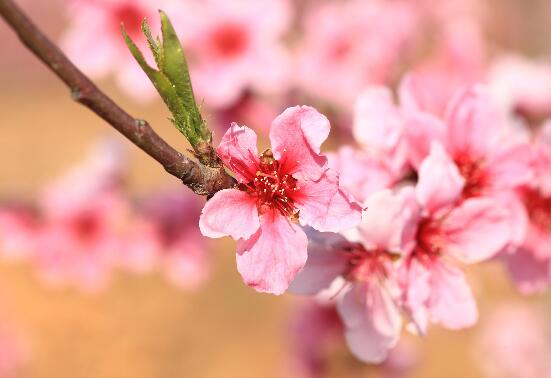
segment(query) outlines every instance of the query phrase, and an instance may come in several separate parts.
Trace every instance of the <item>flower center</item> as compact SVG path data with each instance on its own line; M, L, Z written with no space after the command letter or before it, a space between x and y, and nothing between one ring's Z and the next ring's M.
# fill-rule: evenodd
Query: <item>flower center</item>
M297 180L290 175L280 171L280 163L274 159L271 150L268 149L260 155L258 169L254 179L250 182L246 184L240 184L239 188L247 192L251 195L257 198L257 205L260 215L274 209L279 211L283 216L295 216L297 213L294 203L293 197L298 189Z
M119 24L122 22L124 25L127 32L131 37L135 37L140 35L141 29L141 25L142 21L145 17L145 15L140 8L130 2L122 4L116 8L113 13L113 17L116 24L117 33L120 33Z
M389 269L389 265L393 259L393 255L386 251L377 249L375 250L367 250L364 246L359 243L355 243L343 247L343 251L347 259L347 267L345 275L347 280L356 282L358 281L365 282L371 279L376 278L382 279L388 277Z
M526 208L530 218L531 222L536 225L540 228L545 231L551 231L551 197L544 197L538 190L530 189L526 189L523 194L523 197Z
M413 257L417 258L423 263L428 263L440 256L444 242L443 238L440 231L440 223L430 218L423 218L418 225L416 236L417 244L413 252Z
M81 240L87 241L93 239L98 232L100 228L99 221L94 214L88 214L86 213L81 215L74 219L72 225L75 232Z
M346 59L350 54L352 50L352 43L345 39L343 39L338 41L330 48L329 54L330 58L339 61Z
M240 25L232 24L226 24L216 29L212 35L212 40L215 51L220 56L226 58L232 58L244 51L248 43L248 38L245 30Z
M469 198L479 196L486 184L485 170L481 161L480 160L476 161L472 160L468 155L460 155L454 159L460 173L465 180L465 184L462 194L464 198Z

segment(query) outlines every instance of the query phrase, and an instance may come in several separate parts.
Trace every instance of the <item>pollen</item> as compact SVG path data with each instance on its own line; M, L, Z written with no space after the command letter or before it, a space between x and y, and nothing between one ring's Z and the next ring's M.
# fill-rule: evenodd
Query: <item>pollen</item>
M273 157L273 153L268 149L260 155L259 160L258 169L253 180L246 184L240 184L240 189L245 191L257 198L257 207L261 214L271 210L276 210L286 217L292 217L298 212L294 204L295 202L293 197L298 193L297 180L289 174L282 171L280 163Z

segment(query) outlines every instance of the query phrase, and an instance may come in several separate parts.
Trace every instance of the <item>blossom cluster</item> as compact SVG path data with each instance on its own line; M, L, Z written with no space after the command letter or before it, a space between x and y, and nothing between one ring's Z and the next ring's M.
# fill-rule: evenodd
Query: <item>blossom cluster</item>
M126 153L122 146L112 140L105 140L93 148L86 159L60 177L45 185L36 202L8 202L0 207L0 252L3 260L29 263L35 268L38 280L49 287L71 287L85 292L94 293L104 289L109 282L114 269L144 274L157 269L162 271L170 282L183 289L194 289L205 281L209 274L209 259L207 247L196 226L201 208L201 201L190 193L180 188L161 189L133 200L125 191L127 165Z
M468 266L490 261L503 266L520 292L527 295L547 289L551 282L551 120L551 63L533 60L505 50L492 55L481 24L485 14L478 1L396 1L184 0L71 0L71 25L61 40L65 50L85 72L99 78L113 72L122 89L143 102L153 98L154 89L127 52L118 29L122 21L133 40L139 41L140 22L145 17L156 30L156 8L162 8L170 15L184 46L196 95L223 132L216 150L225 167L236 177L236 187L217 192L202 209L180 190L129 202L122 193L123 171L109 151L47 188L36 205L0 209L0 250L14 258L23 250L48 282L70 282L86 289L102 287L113 266L143 272L159 264L173 281L185 287L201 282L209 270L200 233L213 239L228 235L237 241L236 266L245 283L258 291L280 295L288 291L333 301L337 310L321 320L325 328L343 332L351 352L365 362L382 362L398 343L403 329L423 336L431 323L455 330L473 326L478 320L478 306L465 272ZM330 125L345 145L325 154L321 146L329 137ZM270 148L259 150L257 132L269 134ZM333 314L341 320L335 327Z

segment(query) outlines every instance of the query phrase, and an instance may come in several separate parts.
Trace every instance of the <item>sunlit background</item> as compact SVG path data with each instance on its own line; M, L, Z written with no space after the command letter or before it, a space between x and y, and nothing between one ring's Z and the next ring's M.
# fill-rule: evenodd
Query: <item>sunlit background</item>
M82 290L74 285L50 285L39 276L41 265L26 258L21 261L5 258L0 265L0 377L310 377L297 360L301 342L306 336L308 320L299 319L306 306L304 299L288 294L278 297L260 294L244 285L235 268L235 242L226 238L218 240L204 240L206 275L196 284L177 285L159 263L143 271L118 266L110 270L107 282L98 290ZM89 110L71 101L67 88L19 43L13 32L0 22L0 197L0 203L37 203L45 187L87 159L90 150L106 139L119 141L128 155L125 162L123 191L131 206L152 194L179 187L178 181L144 153L126 141ZM541 363L538 354L551 361L551 298L548 294L520 295L499 263L488 262L466 270L479 305L480 319L475 327L460 331L448 331L433 325L425 338L405 336L393 368L377 367L358 362L347 350L338 331L328 343L322 377L494 377L533 377L530 366ZM191 57L192 74L197 71L199 96L206 99L202 111L219 138L231 121L249 125L265 136L270 120L289 105L299 103L311 104L330 117L333 127L331 139L325 146L326 151L351 140L349 128L354 89L340 88L336 79L367 56L350 57L351 64L330 75L331 67L306 68L322 75L305 84L308 75L300 68L306 58L316 60L316 44L322 44L326 27L318 25L319 31L308 30L307 18L326 2L337 8L347 1L294 1L289 2L288 21L282 21L281 43L286 70L270 56L257 59L261 69L271 71L264 79L275 83L233 83L247 88L234 94L224 86L225 74L208 81L213 71L200 72L193 67L201 58L200 41L186 41L203 32L199 25L212 23L208 8L196 12L194 6L173 1L166 8L183 40L200 58ZM479 62L487 71L495 57L511 51L542 62L551 57L551 2L544 0L474 0L464 7L465 19L479 27L484 58ZM390 18L385 26L385 14L375 15L365 23L376 21L381 24L371 32L390 36L404 32L404 40L392 47L386 38L372 56L389 53L373 71L384 69L390 71L364 81L352 76L353 85L384 83L395 86L403 72L429 65L448 18L427 25L422 20L412 20L408 30ZM160 100L151 95L150 84L139 75L127 74L126 67L133 63L121 39L118 45L122 58L109 57L107 72L89 72L101 88L132 115L148 120L155 130L181 152L190 147L168 120L169 114ZM76 16L72 7L81 0L18 0L19 4L53 40L64 43L69 32L83 31L100 18ZM510 327L522 334L543 335L543 346L537 336L528 336L523 352L524 371L502 375L487 366L494 348L488 340L497 338ZM466 59L476 60L477 52L460 46L469 43L471 27L455 36ZM255 2L261 23L269 25L271 12L263 13L261 1ZM435 1L403 2L410 8L433 8ZM331 11L328 24L343 22ZM475 73L470 80L486 80L486 76ZM197 233L197 226L190 222L191 234ZM378 36L361 35L368 42ZM285 88L272 88L287 80ZM194 32L186 34L187 21ZM510 336L521 343L523 336ZM238 6L227 0L225 7ZM126 221L134 221L132 212ZM505 329L495 326L501 321ZM87 53L100 54L98 49Z

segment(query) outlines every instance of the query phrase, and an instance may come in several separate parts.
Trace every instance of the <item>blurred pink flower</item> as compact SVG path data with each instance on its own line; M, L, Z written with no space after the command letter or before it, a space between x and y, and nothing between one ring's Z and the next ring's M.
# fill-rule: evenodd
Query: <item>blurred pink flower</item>
M0 255L7 260L14 261L18 261L25 260L31 254L34 249L34 242L38 229L38 223L34 209L19 205L7 204L0 207Z
M404 1L367 1L356 0L343 2L312 2L312 8L306 8L304 27L305 36L297 48L298 62L298 70L296 74L300 87L310 95L348 110L356 97L367 85L386 83L398 69L401 60L407 52L408 48L416 37L417 16L413 5Z
M210 267L205 240L201 235L197 226L201 209L201 199L187 190L177 188L156 193L140 201L136 222L133 226L123 250L122 263L128 269L139 272L151 270L156 264L160 267L170 282L179 288L188 289L193 289L204 283L209 274Z
M346 364L356 371L358 367L349 363L348 357L339 352L344 340L342 336L343 326L336 308L333 304L322 301L311 300L299 304L293 312L291 320L290 348L289 355L292 363L293 373L298 373L300 377L319 378L333 376L332 362L344 357ZM383 378L404 378L410 376L419 358L418 352L411 340L403 337L394 348L390 350L386 359L378 365L368 365L361 370L368 375L373 372L378 372ZM352 372L350 376L357 376ZM341 373L340 376L349 376Z
M415 344L410 339L402 337L396 346L391 350L390 350L386 360L380 365L381 369L382 378L404 378L413 376L414 368L418 365L420 357L419 352Z
M300 272L290 286L291 291L312 296L329 287L338 278L344 281L337 307L344 325L347 344L354 355L363 361L379 363L385 359L389 350L395 346L401 333L401 310L398 303L401 295L397 279L396 260L405 250L405 233L410 232L406 227L409 223L407 218L413 214L407 210L410 190L406 189L395 195L389 190L380 191L370 196L366 203L368 209L357 231L358 242L352 242L337 234L318 234L311 232L308 250L309 257L304 269Z
M270 130L271 150L266 150L259 157L256 144L257 138L253 130L233 124L223 138L217 150L224 163L235 175L239 183L237 188L223 190L217 193L207 203L203 209L199 224L203 235L211 237L230 236L238 241L237 252L237 267L246 283L260 292L282 294L296 274L304 266L307 256L307 237L297 223L311 226L320 231L336 231L353 227L359 223L361 218L361 208L347 197L339 187L337 174L327 168L327 158L320 154L320 147L328 136L330 127L328 119L311 107L297 106L286 110L273 121Z
M489 377L496 378L551 378L551 343L549 342L548 315L529 306L516 303L508 303L502 305L493 311L485 320L484 325L479 334L475 351L477 361L485 374Z
M324 377L327 372L329 359L336 346L341 342L342 325L335 307L330 304L320 304L313 301L309 301L301 304L295 309L291 322L291 332L290 336L291 342L289 356L292 360L294 371L302 377L315 378Z
M123 91L137 100L144 101L149 101L155 98L155 89L130 53L122 36L120 26L122 22L130 36L141 46L143 51L146 46L144 40L141 36L141 23L144 18L148 20L153 30L158 30L159 24L157 10L169 4L170 0L153 2L146 0L70 0L68 10L70 25L60 40L62 48L81 70L95 78L102 78L110 74L114 74L118 84Z
M410 72L407 79L402 82L401 89L404 105L411 105L422 111L439 117L443 117L449 102L458 89L482 80L485 68L486 48L479 25L473 20L469 18L460 18L448 22L442 26L435 53L415 66ZM409 97L412 101L407 101Z
M259 2L255 0L197 0L192 3L192 11L182 12L175 8L175 14L185 26L181 34L188 55L193 84L198 98L203 99L208 106L215 108L224 108L234 105L247 89L262 94L278 94L287 89L289 73L289 58L281 39L290 27L292 19L292 8L289 0L266 0Z
M108 280L114 257L121 246L121 235L122 227L127 215L128 205L121 190L122 172L121 152L118 145L104 144L92 152L86 161L75 167L73 171L58 179L45 188L39 204L41 227L36 241L34 261L38 269L39 276L45 283L56 286L70 285L86 291L96 291L103 288Z
M551 116L551 62L544 62L532 61L521 56L511 54L502 56L495 61L489 69L487 80L492 93L498 100L505 110L514 113L520 114L529 120Z
M483 261L492 257L505 247L510 240L511 226L508 211L499 205L497 201L490 197L469 198L463 201L461 197L466 181L461 175L458 168L440 145L433 144L431 153L422 163L419 170L419 179L415 191L416 201L410 201L412 215L405 244L411 246L410 251L402 266L403 305L418 333L425 334L429 320L450 329L459 329L473 325L477 320L478 315L475 301L461 269L456 266L458 262L469 264Z
M272 120L278 115L277 106L273 104L268 100L252 93L248 92L243 94L238 102L232 106L216 113L216 123L217 129L215 132L219 130L223 134L227 125L234 121L240 124L244 124L262 134L267 134L269 131L269 126Z
M518 245L511 248L501 256L519 290L524 294L528 294L544 290L551 282L551 220L551 121L543 126L533 148L534 152L533 166L534 178L524 187L518 191L522 206L517 206L518 218L527 220L527 230L525 236Z

